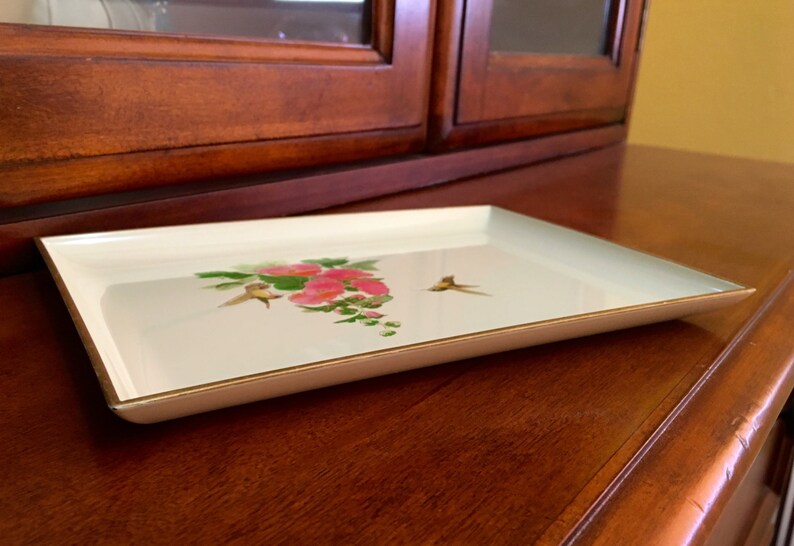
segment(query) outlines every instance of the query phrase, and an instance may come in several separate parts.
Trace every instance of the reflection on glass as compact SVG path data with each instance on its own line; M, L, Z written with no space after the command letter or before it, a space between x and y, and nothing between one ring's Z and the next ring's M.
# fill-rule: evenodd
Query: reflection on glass
M215 35L340 43L365 44L370 42L371 30L371 0L0 0L0 22L5 22L187 34Z
M492 51L556 54L585 55L603 55L608 53L609 20L613 2L609 0L494 0L490 36L490 47Z

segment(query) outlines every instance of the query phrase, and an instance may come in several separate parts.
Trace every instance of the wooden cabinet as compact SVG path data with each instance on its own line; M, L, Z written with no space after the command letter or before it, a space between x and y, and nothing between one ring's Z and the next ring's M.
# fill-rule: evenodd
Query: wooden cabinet
M29 187L71 171L76 161L94 158L93 165L110 171L67 188L57 187L61 198L168 183L179 179L320 165L419 150L424 140L428 86L432 5L412 0L377 0L373 1L371 46L174 35L22 25L0 25L0 161L6 173L0 187L1 202L29 202L54 198ZM136 177L137 165L178 150L183 156L182 164ZM117 155L116 169L97 159ZM232 149L236 152L222 156L218 152Z
M604 18L603 54L585 55L500 52L493 38L503 30L491 27L492 14L500 0L371 0L369 44L351 44L120 31L0 23L0 208L240 175L319 166L490 143L624 122L631 85L642 0L613 0Z
M625 121L635 69L643 2L632 0L594 1L560 3L537 0L530 2L490 0L468 1L459 0L441 4L439 17L442 27L437 40L437 61L439 81L435 89L432 132L436 149L475 145ZM545 29L547 34L536 39L532 36Z

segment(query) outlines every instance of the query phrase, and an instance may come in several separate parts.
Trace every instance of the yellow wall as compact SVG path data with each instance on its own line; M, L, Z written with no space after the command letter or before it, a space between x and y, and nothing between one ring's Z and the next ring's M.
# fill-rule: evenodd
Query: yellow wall
M794 163L794 0L651 0L629 135L629 142L670 148Z

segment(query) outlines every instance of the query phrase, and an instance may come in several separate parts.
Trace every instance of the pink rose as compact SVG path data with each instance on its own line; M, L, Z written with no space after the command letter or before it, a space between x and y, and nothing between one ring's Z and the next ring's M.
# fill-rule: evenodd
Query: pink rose
M344 284L336 280L319 278L305 283L303 291L291 295L288 299L294 303L302 305L315 305L327 302L332 300L345 291Z
M367 311L363 313L366 317L375 319L383 317L384 315L380 313L373 311Z
M350 269L339 268L335 269L329 269L318 276L325 278L329 278L339 280L344 280L357 279L365 277L371 277L372 273L356 269Z
M389 288L380 281L368 279L362 279L358 280L352 280L350 284L364 292L371 295L385 295L389 293Z
M296 264L275 266L259 269L255 272L262 274L274 276L296 276L309 277L317 275L322 269L321 265L308 263L300 263Z

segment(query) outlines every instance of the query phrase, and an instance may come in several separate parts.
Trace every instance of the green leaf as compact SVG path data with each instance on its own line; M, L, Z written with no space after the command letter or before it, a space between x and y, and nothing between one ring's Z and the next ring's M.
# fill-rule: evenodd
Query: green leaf
M317 264L327 268L335 267L340 265L344 265L348 263L348 258L323 258L321 259L312 259L302 260L303 263Z
M357 314L357 310L348 308L343 308L338 311L342 315L353 315Z
M206 288L213 288L219 290L227 290L232 289L236 287L240 287L244 285L244 281L231 281L205 287Z
M369 319L361 321L361 325L362 324L366 326L374 326L379 325L380 321L376 319Z
M386 327L395 328L399 328L401 325L401 323L397 321L389 321L384 324Z
M302 290L308 280L308 277L294 276L275 276L260 274L257 277L264 282L271 283L276 290L293 291Z
M394 330L382 330L380 333L381 336L385 337L389 337L395 335L397 332Z
M351 318L335 321L335 324L346 323L352 323L356 322L356 318L355 317L351 317Z
M208 272L203 272L194 274L199 278L225 278L239 280L243 280L255 277L249 273L245 273L226 271L210 271Z
M305 286L306 279L299 281L280 281L273 284L273 286L276 290L289 291L298 291L302 290Z
M373 309L378 308L383 304L393 300L393 297L390 295L382 295L378 296L372 296L361 301L357 304L361 307Z
M347 268L353 269L357 269L367 271L373 271L377 270L376 264L378 260L365 260L361 261L347 264Z
M351 286L345 286L345 290L349 292L358 292L359 290L358 288Z
M315 307L299 305L297 306L301 308L306 312L323 312L327 313L337 308L339 306L336 304L329 304L323 306Z

